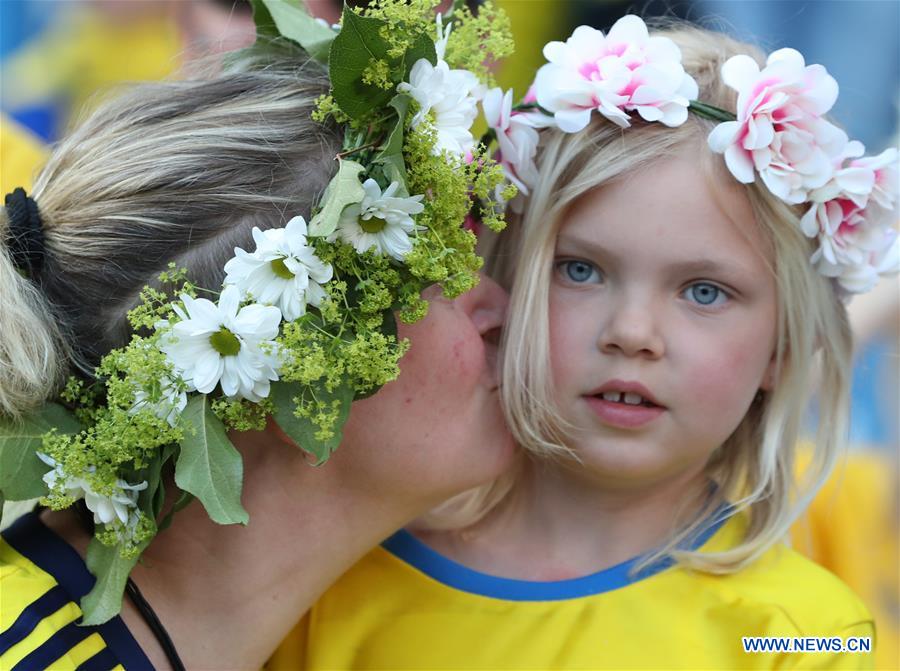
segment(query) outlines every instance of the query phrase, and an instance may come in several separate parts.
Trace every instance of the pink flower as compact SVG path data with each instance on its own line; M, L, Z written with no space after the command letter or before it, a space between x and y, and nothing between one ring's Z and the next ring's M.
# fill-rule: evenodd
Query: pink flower
M587 126L592 111L596 110L621 127L631 126L628 112L635 111L646 121L659 121L668 126L679 126L686 120L689 101L698 97L697 83L682 69L680 49L670 39L658 36L650 37L646 25L638 16L628 15L617 21L605 37L602 32L587 26L578 27L565 43L554 41L545 46L543 52L549 62L538 70L534 86L536 97L542 107L553 113L558 127L565 132L576 132Z
M725 84L738 92L736 121L719 124L708 137L709 148L718 153L724 153L728 169L742 183L754 182L754 169L758 172L769 190L785 202L797 204L808 200L810 190L823 187L833 175L835 161L840 158L848 142L846 133L822 118L833 106L838 94L838 85L821 64L806 66L802 54L792 49L782 49L771 53L762 71L753 59L745 55L733 56L723 65L721 74Z
M487 92L482 101L486 121L489 127L495 131L500 149L493 157L501 164L507 177L523 195L528 195L530 187L534 186L538 173L534 160L539 138L538 132L529 120L528 115L512 111L512 89L505 93L499 88L494 88Z
M872 288L880 275L895 273L900 269L900 250L897 243L897 233L891 226L894 216L892 212L896 197L896 181L891 185L885 184L885 188L875 197L877 172L881 178L888 177L890 165L885 163L885 158L896 157L896 150L890 150L876 157L859 161L869 164L869 192L864 194L861 185L866 181L860 177L861 168L844 169L855 174L855 179L848 181L855 188L854 192L843 192L824 202L813 202L801 220L802 231L809 237L816 237L820 245L810 259L820 273L827 277L835 277L844 290L853 293L862 293ZM882 166L873 170L872 165Z
M864 157L850 162L849 167L855 170L871 172L873 181L870 196L879 206L887 210L893 209L898 199L898 181L900 177L898 173L898 150L892 147L873 157Z

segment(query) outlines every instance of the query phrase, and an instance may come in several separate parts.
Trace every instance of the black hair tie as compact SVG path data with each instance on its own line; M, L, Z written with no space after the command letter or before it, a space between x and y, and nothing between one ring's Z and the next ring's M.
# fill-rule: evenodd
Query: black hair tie
M45 245L43 227L39 211L36 202L28 196L23 188L19 187L5 196L5 203L9 225L6 242L15 266L31 278L35 278L42 268L45 254Z

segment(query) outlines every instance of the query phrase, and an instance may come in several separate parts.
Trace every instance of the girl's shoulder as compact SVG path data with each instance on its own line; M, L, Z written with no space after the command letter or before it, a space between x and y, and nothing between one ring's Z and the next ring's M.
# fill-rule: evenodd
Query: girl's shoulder
M831 572L783 543L777 543L749 565L733 574L715 575L689 572L690 580L702 583L705 589L715 592L723 603L740 604L740 610L779 611L784 618L794 624L797 635L824 635L825 631L837 635L844 630L871 632L873 619L867 607L851 588ZM741 521L736 519L734 524L728 523L705 549L723 549L728 545L730 536L740 531Z

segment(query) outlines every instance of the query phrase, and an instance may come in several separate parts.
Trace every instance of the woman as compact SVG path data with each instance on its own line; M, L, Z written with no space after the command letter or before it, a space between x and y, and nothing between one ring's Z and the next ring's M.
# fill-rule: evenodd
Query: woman
M131 576L151 608L126 599L120 617L101 627L78 627L78 598L86 592L84 558L90 533L71 510L26 517L5 533L0 555L4 566L3 590L4 631L0 632L0 659L5 667L28 668L126 665L130 668L259 668L298 618L325 588L369 549L397 528L450 495L498 475L507 466L512 448L497 401L493 336L502 321L506 296L496 284L484 279L478 287L451 302L436 287L425 292L432 306L425 320L398 328L412 346L400 363L401 377L352 407L340 449L323 467L311 469L307 457L271 419L263 430L229 434L244 463L243 505L252 520L247 527L213 525L198 504L189 505L147 548ZM4 315L0 331L0 411L15 418L47 400L70 370L91 371L105 353L129 340L126 312L137 303L140 290L171 262L185 268L197 286L220 286L234 247L248 247L252 226L266 229L283 224L289 212L308 213L332 171L331 162L339 147L335 129L309 121L314 101L328 83L314 67L276 58L209 81L149 85L101 108L57 148L37 182L33 197L40 214L39 235L26 244L16 232L24 225L8 208L0 218L0 309ZM50 612L41 611L41 600L59 584L65 593Z

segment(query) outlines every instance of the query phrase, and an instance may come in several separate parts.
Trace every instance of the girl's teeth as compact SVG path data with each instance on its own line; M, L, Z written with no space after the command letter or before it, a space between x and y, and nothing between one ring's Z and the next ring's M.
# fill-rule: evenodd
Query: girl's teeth
M633 393L623 393L615 391L602 392L601 396L605 401L616 402L620 402L631 405L639 405L644 402L640 395Z

